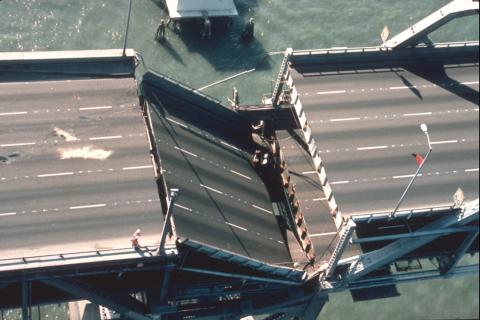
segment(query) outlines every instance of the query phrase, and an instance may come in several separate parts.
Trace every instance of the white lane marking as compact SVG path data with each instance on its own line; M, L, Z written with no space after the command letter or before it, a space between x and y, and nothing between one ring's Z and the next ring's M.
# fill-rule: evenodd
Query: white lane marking
M385 145L381 145L383 146L379 146L363 147L358 147L357 149L358 151L367 150L368 150L385 149L389 147Z
M271 214L272 214L274 213L270 211L261 207L254 205L251 206L261 211Z
M304 175L307 174L314 174L318 172L316 171L305 171L301 173Z
M178 207L187 211L191 212L193 211L192 209L181 205L176 203L174 203L174 206Z
M251 177L245 175L240 173L233 170L230 170L230 172L231 172L246 179L251 180Z
M223 192L208 186L201 184L200 185L200 186L211 191L218 193L223 195Z
M414 176L414 174L409 174L407 175L400 175L391 177L394 179L397 179L410 178Z
M329 232L325 233L311 234L310 233L310 237L318 237L331 235L335 235L338 233L336 232Z
M226 224L233 227L240 229L244 231L249 231L245 228L234 224L233 223L225 222L225 224Z
M144 165L146 166L142 166L128 167L123 167L122 170L131 170L146 169L154 167L151 165Z
M221 140L220 143L224 145L229 147L238 151L240 151L242 150L238 148L225 142Z
M462 82L460 83L464 85L475 84L479 84L479 81L467 81L466 82Z
M439 141L431 142L431 145L443 144L447 144L458 143L458 140L446 140L442 141Z
M40 174L36 176L39 178L50 177L63 176L72 175L75 173L73 172L62 172L60 173L56 173L44 174Z
M28 114L28 112L24 111L20 111L22 112L14 112L0 113L0 116L8 116L15 115Z
M81 206L72 206L68 208L71 210L84 209L95 208L106 207L106 204L104 203L100 204L85 205Z
M328 121L332 122L336 122L353 121L362 119L358 117L357 117L354 117L350 118L345 118L331 119Z
M174 149L178 150L182 152L190 155L194 157L198 157L199 156L193 153L183 149L176 146L174 146Z
M16 215L16 212L8 212L4 213L0 213L0 216L7 216Z
M122 138L122 135L117 135L115 136L111 136L95 137L90 137L89 139L90 141L101 140L105 140L118 139Z
M315 198L311 200L313 201L323 201L328 199L325 197L321 198Z
M113 107L111 106L99 106L95 107L83 107L79 108L79 110L84 111L91 110L95 110L110 109Z
M346 90L337 90L333 91L328 91L318 92L316 93L317 95L332 94L346 93Z
M474 168L470 169L465 169L465 172L475 172L479 171L479 168Z
M19 143L5 144L1 144L0 147L5 147L22 146L34 145L37 143L33 142L28 142L24 143Z
M390 90L394 90L409 89L416 88L416 86L395 86L393 87L389 87Z
M406 117L413 116L417 116L432 115L432 112L421 112L419 113L406 113L402 115Z
M335 181L330 183L331 185L346 184L350 183L350 181L348 180L345 180L341 181Z
M172 119L168 117L166 117L166 120L170 122L174 123L185 128L188 128L188 126L182 123Z

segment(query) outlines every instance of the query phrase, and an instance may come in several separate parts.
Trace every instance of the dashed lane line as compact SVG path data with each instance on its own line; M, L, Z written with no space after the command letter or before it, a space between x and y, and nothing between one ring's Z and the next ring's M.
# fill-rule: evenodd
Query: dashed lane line
M9 216L16 215L16 212L8 212L4 213L0 213L0 216Z
M113 107L111 106L95 106L93 107L82 107L78 109L81 111L98 110L106 109L110 109Z
M19 115L28 114L28 112L26 111L20 111L18 112L12 112L0 113L0 116L6 116Z
M347 184L351 182L348 180L344 180L342 181L335 181L329 183L332 185L334 185Z
M231 172L248 180L251 180L252 178L248 176L245 175L233 170L230 170L230 172Z
M347 93L346 92L346 90L336 90L332 91L322 91L315 93L318 95L335 94Z
M402 175L392 176L393 179L398 179L411 178L415 175L413 174L409 174L405 175Z
M54 177L63 176L74 175L74 172L59 172L61 173L56 173L42 174L38 174L37 177L39 178Z
M193 211L192 209L185 206L181 205L177 203L174 203L174 207L175 206L184 210L191 212Z
M175 120L168 117L166 117L166 120L170 122L174 123L182 127L187 128L189 127L187 125Z
M256 205L253 205L251 206L261 211L271 214L272 214L274 213L269 210L263 208Z
M95 208L106 207L106 204L104 203L100 204L93 204L89 205L75 206L70 206L69 209L71 210L86 209Z
M145 165L143 166L126 167L124 167L121 169L127 171L130 170L136 170L145 169L149 169L153 167L153 165Z
M336 232L327 232L325 233L310 234L311 239L313 237L319 237L332 235L336 235L338 233Z
M206 189L217 193L222 195L225 194L221 191L205 185L201 184L200 185L200 186Z
M377 146L363 147L359 147L355 148L359 151L368 150L370 150L385 149L389 147L385 145L380 145L382 146Z
M474 168L470 169L465 169L465 172L478 172L479 170L479 168Z
M249 230L245 228L229 222L225 222L225 224L226 224L233 227L237 228L244 231L248 231Z
M418 87L416 86L392 86L394 87L389 87L390 90L396 90L409 89L413 89Z
M422 116L431 115L434 113L432 112L421 112L417 113L407 113L403 114L403 116L407 117L418 116Z
M458 140L445 140L443 141L437 141L431 142L431 145L446 144L458 143Z
M94 137L90 137L89 140L92 141L101 140L105 140L120 139L124 137L121 135L116 135L114 136L108 136Z
M461 84L466 85L475 84L479 84L479 81L467 81L465 82L461 82Z
M333 122L341 122L352 121L359 120L362 118L358 117L354 117L350 118L345 118L331 119L328 121Z
M180 148L176 146L174 146L174 150L175 149L182 152L183 153L190 155L194 157L198 157L199 156L191 152L184 149Z
M238 151L242 151L242 150L236 147L221 140L220 143L226 146Z
M8 147L23 146L34 145L37 143L33 142L26 142L22 143L18 143L4 144L0 144L0 147Z

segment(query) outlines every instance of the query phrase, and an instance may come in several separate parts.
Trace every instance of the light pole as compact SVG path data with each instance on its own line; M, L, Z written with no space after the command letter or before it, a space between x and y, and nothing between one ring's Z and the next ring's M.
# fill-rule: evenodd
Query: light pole
M163 227L159 245L156 254L159 255L164 252L164 247L166 239L167 234L171 231L171 218L174 204L178 196L179 189L175 189L173 188L171 189L170 190L170 200L168 206L167 212L165 217L165 221Z
M126 54L126 49L128 37L128 33L129 29L130 20L132 5L132 0L129 0L129 6L127 20L125 32L124 42L123 51L123 56L127 55Z
M426 124L422 123L420 126L421 130L425 133L427 140L429 149L425 157L419 165L415 174L410 181L398 202L393 212L391 213L390 218L394 218L396 213L397 212L407 193L409 189L425 163L428 157L432 150L432 147L428 131L428 128Z

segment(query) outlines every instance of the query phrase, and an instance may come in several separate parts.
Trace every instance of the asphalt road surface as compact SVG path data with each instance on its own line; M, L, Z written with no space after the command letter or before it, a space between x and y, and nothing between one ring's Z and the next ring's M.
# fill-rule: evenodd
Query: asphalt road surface
M104 247L104 240L121 239L118 245L129 247L129 238L136 228L140 228L145 236L158 236L163 224L163 219L151 161L144 123L136 94L136 85L134 79L98 79L94 80L53 81L25 83L0 83L0 257L3 250L18 250L18 255L23 256L22 249L28 249L30 253L45 253L51 245L65 245L65 253ZM88 247L77 246L73 243L82 243Z
M402 69L394 71L387 69L341 74L301 74L293 71L294 82L300 94L300 98L326 169L329 180L342 213L349 215L393 210L402 193L418 167L412 153L425 156L428 150L426 137L419 128L421 123L428 124L433 150L424 166L422 175L416 179L400 209L438 206L452 203L452 196L459 186L464 190L467 200L477 199L479 190L479 91L479 64L469 65L441 66L441 70L412 65L408 70Z
M179 188L179 196L175 204L173 214L177 233L180 237L187 238L239 254L272 263L291 264L291 260L286 243L274 214L269 196L265 186L250 163L250 154L242 149L231 136L227 137L222 129L230 124L211 119L208 114L200 109L183 113L178 110L190 110L196 106L184 106L164 100L161 105L154 102L162 99L161 95L150 99L152 106L151 113L156 139L168 188ZM174 108L176 109L175 115L169 112Z

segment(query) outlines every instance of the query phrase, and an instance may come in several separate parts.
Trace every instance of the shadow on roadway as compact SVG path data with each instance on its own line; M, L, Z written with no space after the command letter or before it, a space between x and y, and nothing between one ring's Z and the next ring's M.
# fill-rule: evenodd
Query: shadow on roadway
M476 90L468 86L463 84L455 79L450 77L447 72L445 65L439 62L427 62L421 65L417 64L414 65L410 64L403 66L405 70L407 70L412 73L456 95L461 98L477 105L479 105L479 92Z

